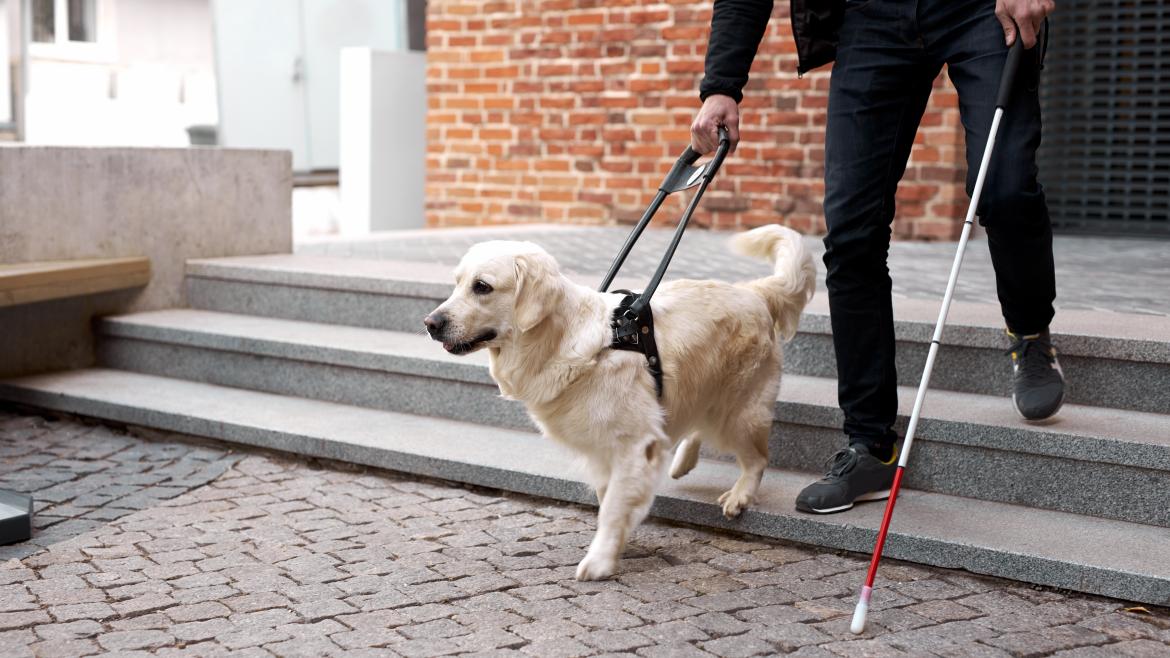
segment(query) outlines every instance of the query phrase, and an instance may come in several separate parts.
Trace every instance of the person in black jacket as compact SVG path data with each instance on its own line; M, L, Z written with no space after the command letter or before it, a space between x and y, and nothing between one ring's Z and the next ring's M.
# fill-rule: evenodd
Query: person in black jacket
M1054 314L1055 289L1051 226L1034 158L1042 129L1037 89L1042 48L1035 48L1047 15L1054 10L1053 0L791 0L791 14L801 73L833 60L825 143L826 278L838 372L838 395L849 445L835 455L827 476L803 489L796 501L797 510L826 514L851 508L855 501L886 499L895 469L897 394L891 284L887 264L896 186L902 175L936 76L944 64L957 91L967 147L967 190L970 195L991 122L998 83L1009 45L1019 38L1028 50L1005 115L977 214L986 231L1011 348L1014 405L1025 419L1043 419L1055 414L1063 401L1064 381L1047 331ZM772 0L715 0L704 77L699 88L703 104L692 125L692 147L704 154L717 147L717 126L727 126L733 146L739 141L739 105L748 72L772 11Z

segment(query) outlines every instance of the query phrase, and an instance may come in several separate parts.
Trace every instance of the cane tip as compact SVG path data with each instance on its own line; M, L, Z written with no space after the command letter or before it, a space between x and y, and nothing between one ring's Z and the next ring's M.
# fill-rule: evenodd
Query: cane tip
M864 604L859 603L855 610L850 627L850 630L853 634L858 635L864 632L866 624L867 606Z

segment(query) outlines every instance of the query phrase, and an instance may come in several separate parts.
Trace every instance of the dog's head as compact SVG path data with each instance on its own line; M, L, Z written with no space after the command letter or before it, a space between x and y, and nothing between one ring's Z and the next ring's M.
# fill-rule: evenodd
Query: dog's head
M483 347L498 347L514 336L531 331L547 318L555 306L561 284L559 269L555 260L539 246L529 242L489 241L472 246L455 270L455 288L452 295L423 320L430 336L452 354L467 354Z

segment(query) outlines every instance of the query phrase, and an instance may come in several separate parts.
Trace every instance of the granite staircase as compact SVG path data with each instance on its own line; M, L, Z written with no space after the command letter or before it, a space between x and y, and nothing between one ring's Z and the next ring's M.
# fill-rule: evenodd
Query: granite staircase
M0 397L29 405L593 505L593 494L579 479L570 454L538 435L519 404L501 399L487 372L486 354L452 357L423 335L420 319L450 293L449 269L423 264L300 256L270 256L193 261L187 264L188 308L105 318L98 323L98 367L0 381ZM955 304L940 353L906 484L885 552L891 557L1153 604L1170 606L1170 318L1070 311L1061 313L1053 329L1071 385L1068 402L1056 419L1039 425L1018 420L1007 398L1009 372L996 308ZM883 505L862 505L838 515L810 516L794 512L792 500L842 442L828 312L820 295L805 315L799 336L786 348L785 374L776 404L771 460L758 503L737 520L723 518L714 500L735 479L735 464L710 454L685 479L667 482L652 510L659 517L847 550L870 551ZM896 310L903 413L908 413L937 310L937 302L901 301Z

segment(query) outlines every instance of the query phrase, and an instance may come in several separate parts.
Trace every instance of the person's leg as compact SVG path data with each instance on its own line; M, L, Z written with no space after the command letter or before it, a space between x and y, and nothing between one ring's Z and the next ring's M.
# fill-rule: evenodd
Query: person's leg
M1025 53L1009 105L1004 112L978 210L980 222L986 229L1003 314L1009 330L1018 334L1036 334L1046 329L1054 314L1055 285L1051 227L1043 190L1037 178L1036 153L1041 137L1041 118L1038 93L1040 47ZM929 48L948 64L948 73L959 94L960 113L966 136L967 192L972 192L995 109L995 101L1007 51L1001 26L994 14L995 0L932 0L932 4L946 8L933 13L924 29L930 39Z
M867 443L875 454L881 456L893 448L897 401L891 284L887 264L895 193L939 67L928 62L917 35L914 3L872 0L847 9L831 80L826 133L824 209L827 227L825 263L838 376L839 402L845 414L844 430L851 440Z
M827 514L848 509L858 500L879 500L887 497L895 470L893 463L897 398L891 284L887 263L896 188L902 174L939 65L928 61L917 32L915 4L885 0L872 0L848 4L831 79L825 149L825 195L827 284L838 373L838 393L850 446L835 455L825 477L802 490L795 501L798 511Z
M1013 344L1011 349L1013 368L1013 400L1020 414L1027 419L1044 419L1054 414L1063 403L1064 383L1047 330L1054 315L1055 283L1051 225L1042 188L1037 179L1036 153L1041 137L1041 120L1038 91L1041 52L1039 46L1024 54L1013 92L1001 122L978 209L981 222L986 228L1001 307ZM995 109L994 104L1007 51L992 0L930 0L936 11L930 12L923 28L929 38L928 47L948 63L949 74L959 94L960 111L966 135L968 172L967 191L972 192Z

